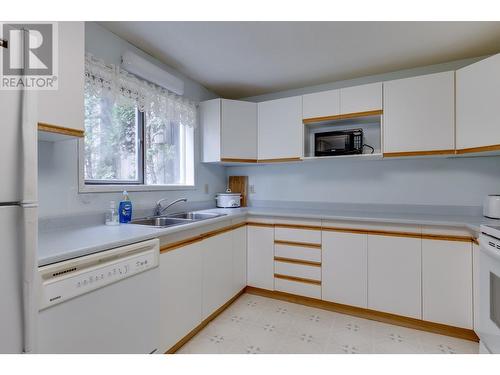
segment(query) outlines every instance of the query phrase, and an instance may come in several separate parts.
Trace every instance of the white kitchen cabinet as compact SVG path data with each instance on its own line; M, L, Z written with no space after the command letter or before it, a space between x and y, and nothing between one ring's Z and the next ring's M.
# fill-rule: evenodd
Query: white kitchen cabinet
M322 231L322 299L328 301L360 307L367 308L367 300L368 296L367 291L367 253L368 239L366 234L347 233L327 231Z
M464 242L423 239L422 244L422 270L423 320L430 321L469 329L473 329L472 272L472 247L470 242Z
M498 110L498 103L500 103L500 53L460 69L456 71L456 150L489 146L500 146L500 114Z
M193 329L201 323L202 317L202 259L201 241L160 254L160 276L161 284L160 307L161 311L160 340L160 351L164 352L168 350Z
M202 286L203 284L202 295L202 320L209 316L233 297L233 243L232 232L230 231L206 239L201 241L202 251L203 271Z
M232 230L233 252L233 295L235 295L247 286L247 230L246 226L242 226L242 227Z
M421 319L421 246L422 242L420 238L368 235L368 308L371 309L414 318Z
M345 88L340 88L340 114L342 115L379 110L382 110L382 84L381 82Z
M320 92L303 95L303 118L305 119L322 117L335 116L340 115L340 90L330 90L326 91Z
M453 153L455 148L454 140L455 136L455 104L454 72L446 72L384 82L383 88L384 96L384 113L383 136L384 154L412 152L418 154L430 154L438 152L446 152Z
M477 333L479 329L479 309L480 303L479 299L480 293L479 286L480 282L479 278L480 272L479 267L479 263L480 249L478 244L474 243L472 245L472 253L473 271L472 269L473 277L473 330Z
M232 159L254 161L257 159L257 104L250 102L222 99L218 98L200 103L200 115L203 144L203 162L214 162L225 161L225 159Z
M248 225L247 228L247 282L249 286L271 290L274 290L274 227L264 227Z
M302 112L302 96L267 101L258 103L258 159L263 161L270 160L279 159L298 158L303 156L303 135Z
M84 40L84 22L58 22L58 89L39 91L38 100L38 122L47 125L73 129L79 131L84 131L84 64L85 60L84 55L85 51Z

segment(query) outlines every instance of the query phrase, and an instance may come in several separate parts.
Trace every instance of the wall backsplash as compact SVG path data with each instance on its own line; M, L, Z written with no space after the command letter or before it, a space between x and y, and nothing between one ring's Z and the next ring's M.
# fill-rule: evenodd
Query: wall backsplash
M495 193L500 194L500 157L478 157L474 158L440 158L379 160L375 161L341 160L319 160L291 164L228 167L226 175L249 175L249 185L254 185L255 193L249 196L250 200L293 201L356 203L402 204L469 206L481 206L485 195Z

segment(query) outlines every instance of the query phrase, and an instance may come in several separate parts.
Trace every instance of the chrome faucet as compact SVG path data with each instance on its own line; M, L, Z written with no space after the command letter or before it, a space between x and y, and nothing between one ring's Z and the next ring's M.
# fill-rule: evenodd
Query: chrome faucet
M181 202L187 202L187 198L181 198L174 201L169 204L165 207L162 207L161 203L167 200L167 198L164 198L157 201L155 206L154 213L155 216L159 216L170 207L175 204Z

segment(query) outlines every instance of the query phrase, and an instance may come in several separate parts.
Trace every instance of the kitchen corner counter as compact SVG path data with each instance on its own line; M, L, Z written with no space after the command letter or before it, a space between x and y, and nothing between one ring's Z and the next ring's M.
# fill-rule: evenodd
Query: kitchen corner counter
M209 209L198 212L214 212L227 214L224 216L190 223L185 225L162 228L157 228L134 224L122 224L117 226L95 225L78 226L74 225L69 227L48 229L39 231L38 240L38 265L42 266L95 253L117 247L154 238L158 238L169 234L191 230L208 225L244 217L247 213L247 209Z
M285 218L348 221L437 226L461 228L468 230L472 236L478 236L482 224L498 224L500 220L494 220L475 215L456 215L431 213L377 212L370 210L364 211L357 206L357 210L341 209L322 209L267 207L254 207L230 209L206 209L198 212L214 212L227 214L225 216L196 222L184 225L165 228L156 228L130 224L115 226L97 225L75 226L48 229L39 231L39 240L38 258L40 266L62 261L149 239L162 237L170 234L194 229L243 217L278 217Z

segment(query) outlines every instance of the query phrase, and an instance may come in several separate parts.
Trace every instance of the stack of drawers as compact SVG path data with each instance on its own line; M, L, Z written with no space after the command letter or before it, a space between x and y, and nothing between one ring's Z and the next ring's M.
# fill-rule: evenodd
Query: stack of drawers
M274 253L274 290L314 298L321 299L321 228L316 228L297 225L275 224L275 230Z

